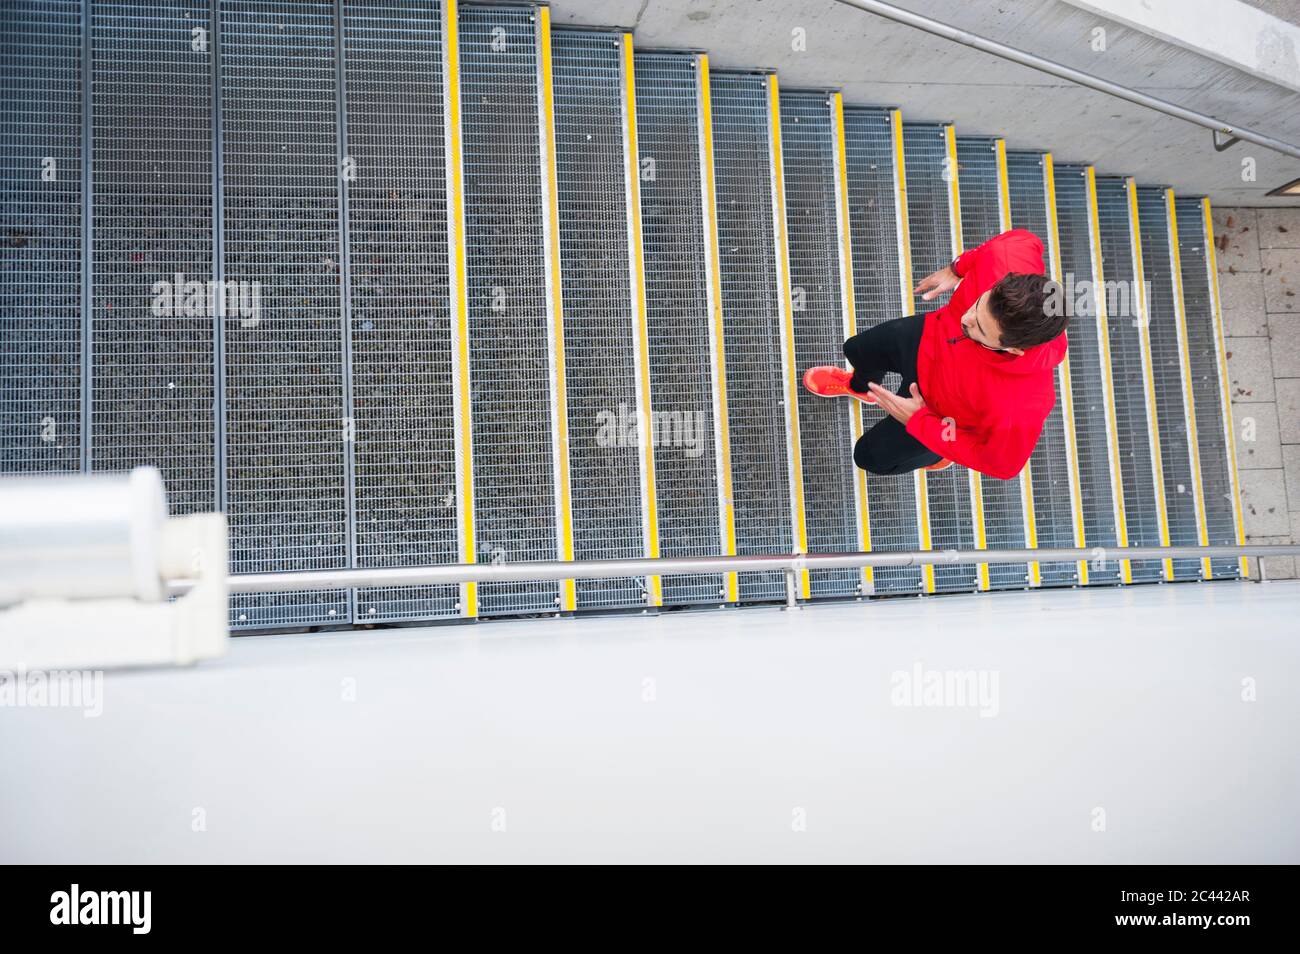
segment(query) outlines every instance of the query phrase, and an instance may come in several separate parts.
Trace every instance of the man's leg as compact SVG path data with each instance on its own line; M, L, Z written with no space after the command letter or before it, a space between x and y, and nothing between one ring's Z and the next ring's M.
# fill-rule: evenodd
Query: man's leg
M855 370L849 387L858 392L866 392L868 383L880 383L888 371L903 375L902 392L915 380L917 356L925 321L925 315L915 315L882 322L844 342L843 351Z
M911 384L917 381L917 355L924 328L925 315L914 315L882 323L845 341L844 353L855 369L849 386L855 391L867 391L868 382L880 383L887 372L899 373L900 380L896 393L907 396ZM905 425L886 415L858 440L854 449L854 460L858 467L877 475L898 475L945 461L942 456L930 450L906 432Z
M942 459L940 455L931 451L906 432L904 425L893 418L887 416L879 421L856 442L854 450L854 459L857 466L873 474L882 475L897 475L937 463Z

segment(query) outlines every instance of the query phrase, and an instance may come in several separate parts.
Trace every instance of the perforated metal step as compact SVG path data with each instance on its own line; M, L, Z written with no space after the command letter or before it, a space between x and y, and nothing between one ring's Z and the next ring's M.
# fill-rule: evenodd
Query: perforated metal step
M778 225L782 196L776 192L769 76L755 73L713 72L711 85L722 314L737 554L781 553L804 549L794 530L803 520L799 490L793 478L799 447L789 411L791 367L786 359L792 344L785 335L790 293L783 276L784 238ZM740 595L743 602L785 599L785 581L782 573L741 573Z
M1130 203L1127 180L1116 177L1098 177L1096 181L1101 255L1119 455L1119 468L1123 489L1123 517L1129 546L1160 546L1162 542L1163 508L1163 484L1157 481L1152 412L1148 402L1149 350L1146 339L1146 304L1136 237L1137 226ZM1130 561L1132 582L1156 582L1164 576L1161 560Z
M699 53L637 52L634 61L646 282L652 408L661 431L667 427L667 438L656 441L654 462L662 556L734 554L734 530L725 426L725 386L720 376L721 331L716 282L716 236L710 227L712 187L707 143L713 133L705 121L704 80L708 59ZM665 604L716 603L735 597L734 582L720 573L664 577L663 584Z
M230 527L231 567L237 573L343 568L349 564L349 523L342 303L334 8L332 2L276 3L224 0L220 3L225 277L260 288L261 315L228 313L225 321L226 503ZM251 627L346 622L352 616L349 594L341 590L295 594L243 595L232 598L232 626Z
M880 322L912 314L914 308L901 116L897 110L856 106L845 106L845 146L855 321L859 332ZM871 548L877 551L920 549L920 527L923 502L919 475L903 477L865 477ZM919 593L923 588L923 574L919 567L881 567L867 572L869 590L878 594ZM868 429L884 417L881 409L863 406L860 411L863 429ZM897 377L890 374L884 385L897 388Z
M1070 353L1055 374L1056 399L1031 458L1033 508L1038 546L1048 548L1068 548L1082 545L1082 523L1079 502L1072 399L1069 383ZM1008 152L1007 157L1011 226L1033 231L1044 243L1045 271L1056 280L1060 280L1059 243L1056 225L1054 180L1051 155L1029 152ZM1071 563L1040 563L1039 572L1043 585L1073 585L1079 582L1078 566ZM1069 328L1066 335L1072 349L1076 328Z
M81 73L82 43L81 4L75 0L26 0L0 4L0 80L5 108L0 109L0 233L6 245L0 264L0 472L78 471L82 454L82 92Z
M1112 482L1111 445L1111 407L1108 363L1103 361L1095 293L1094 256L1094 232L1089 166L1061 165L1055 168L1055 193L1061 256L1061 279L1066 299L1073 311L1069 329L1070 374L1085 545L1095 553L1085 566L1087 584L1118 583L1121 579L1120 562L1106 556L1106 549L1118 546L1118 517Z
M946 266L962 251L960 214L958 200L958 165L953 128L947 125L903 123L911 249L913 275L918 280ZM956 463L943 470L921 476L926 498L930 549L971 549L977 546L975 515L977 509L971 472ZM933 591L971 591L979 586L979 572L976 564L944 564L933 567ZM917 313L928 313L946 304L951 295L945 294L930 301L915 300Z
M794 344L798 372L817 365L844 365L843 341L853 334L854 323L848 258L847 211L842 154L842 107L838 93L783 90L780 95L782 144L793 311ZM865 474L853 465L853 444L861 433L860 402L821 399L800 387L797 394L808 552L849 552L865 548ZM815 571L810 574L812 596L850 596L862 593L866 580L861 569Z
M1176 236L1171 243L1171 191L1157 187L1136 188L1144 276L1150 287L1148 300L1150 345L1161 463L1170 544L1180 546L1201 545L1200 514L1202 510L1199 469L1194 462L1193 426L1188 413L1189 383L1184 373L1186 324L1182 300L1181 274L1176 270ZM1200 575L1200 560L1172 560L1174 579L1197 579Z
M176 39L192 25L208 28L208 4L202 0L158 3L99 2L92 4L94 182L92 289L93 313L90 465L95 470L126 470L145 463L157 464L165 478L170 509L181 514L217 508L214 436L214 301L208 290L213 276L211 58ZM162 127L168 129L169 148L157 151L147 147Z
M541 66L537 11L528 5L464 5L459 14L472 419L477 557L481 563L558 559L556 458L553 446L558 382L551 354L552 279L546 256L548 228L542 153L543 117L539 79ZM559 610L561 588L554 582L484 584L479 589L479 612L485 616Z
M649 541L651 515L646 512L647 475L643 471L653 458L643 451L638 437L642 418L641 360L644 299L633 276L640 250L632 248L634 215L630 214L631 183L626 153L629 137L623 34L609 31L557 30L552 37L554 76L559 219L565 315L565 372L570 438L571 484L576 560L640 558L658 550ZM650 587L644 578L576 581L578 608L644 606L650 601Z
M1231 439L1231 422L1221 313L1218 300L1217 277L1208 201L1192 198L1175 199L1179 258L1183 290L1196 437L1204 495L1208 544L1235 544L1243 542L1240 500L1234 444ZM1244 561L1228 559L1211 560L1211 575L1216 578L1233 578L1245 575Z
M346 140L344 148L350 303L356 566L365 568L458 563L457 449L460 439L455 408L449 264L444 11L441 0L343 0L341 27ZM458 615L458 587L452 586L359 590L356 595L357 621L437 619ZM395 73L404 77L399 90L391 80Z
M998 139L979 137L957 137L958 174L963 247L974 248L1011 227L1004 142ZM1032 539L1027 532L1025 498L1027 472L1009 480L1002 480L986 475L979 476L979 497L981 502L985 543L987 547L1023 549L1031 545ZM1032 584L1029 564L989 564L980 569L991 588L1022 588Z

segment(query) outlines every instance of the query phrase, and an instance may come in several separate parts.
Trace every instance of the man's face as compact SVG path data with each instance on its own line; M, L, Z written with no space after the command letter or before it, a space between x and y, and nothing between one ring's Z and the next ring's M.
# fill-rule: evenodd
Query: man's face
M1013 354L1023 354L1023 350L1018 348L1003 348L1000 343L1001 335L1001 328L997 320L991 313L987 305L991 291L981 295L961 319L962 328L966 336L990 350L1003 351Z

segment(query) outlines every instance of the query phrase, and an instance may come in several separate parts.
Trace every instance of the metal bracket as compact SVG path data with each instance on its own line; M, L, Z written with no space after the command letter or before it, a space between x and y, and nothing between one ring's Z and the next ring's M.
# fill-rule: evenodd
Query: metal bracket
M1211 130L1213 145L1216 151L1221 152L1225 151L1235 144L1241 141L1240 138L1234 135L1229 135L1226 140L1221 140L1220 136L1225 134L1223 130Z

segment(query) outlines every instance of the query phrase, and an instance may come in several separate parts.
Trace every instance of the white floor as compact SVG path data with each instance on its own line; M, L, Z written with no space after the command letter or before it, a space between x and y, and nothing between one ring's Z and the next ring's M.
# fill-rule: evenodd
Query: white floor
M0 862L485 861L1300 862L1300 583L1276 582L985 595L842 605L580 620L497 622L470 627L236 639L227 659L193 669L109 674L99 718L71 708L0 708ZM900 706L901 692L919 666L921 672L982 674L985 696L974 705Z

